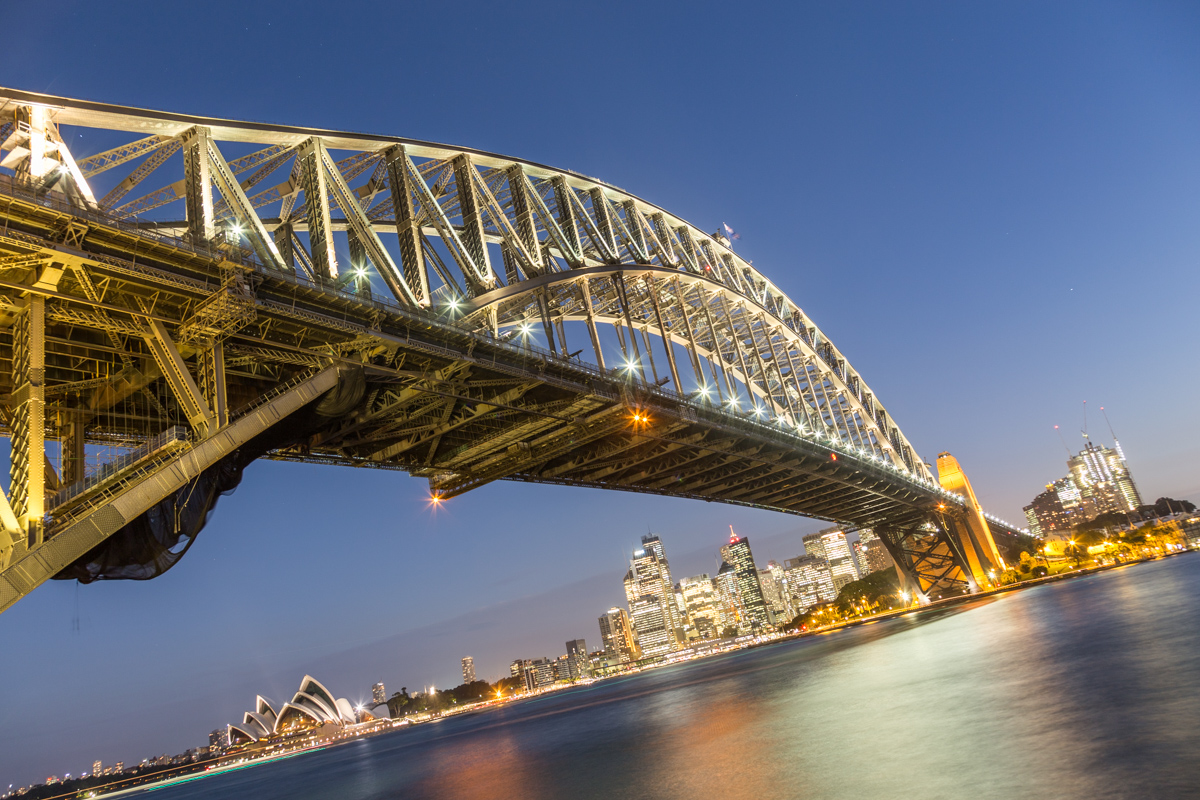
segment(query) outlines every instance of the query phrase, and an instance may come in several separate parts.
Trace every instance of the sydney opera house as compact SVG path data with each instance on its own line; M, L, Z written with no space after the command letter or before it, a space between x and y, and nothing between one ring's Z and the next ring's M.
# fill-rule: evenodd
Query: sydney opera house
M339 728L374 718L365 712L356 710L345 698L334 699L333 695L320 683L306 674L292 700L278 707L262 695L257 697L255 710L245 712L242 722L228 725L228 741L231 745L253 742L281 735L306 731L325 725L331 725Z

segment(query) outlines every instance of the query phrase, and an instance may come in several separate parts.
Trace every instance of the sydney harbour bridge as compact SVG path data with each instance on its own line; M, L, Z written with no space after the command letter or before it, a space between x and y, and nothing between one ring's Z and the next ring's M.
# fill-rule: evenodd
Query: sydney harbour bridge
M190 116L0 89L0 425L11 441L10 491L0 499L0 612L48 579L150 579L182 558L220 495L238 485L244 467L258 458L403 471L427 479L435 503L500 479L635 491L752 506L874 529L892 554L907 585L921 600L978 589L1024 541L1022 532L983 512L954 458L943 453L936 478L864 379L806 313L725 241L620 188L577 173L484 152L407 139Z

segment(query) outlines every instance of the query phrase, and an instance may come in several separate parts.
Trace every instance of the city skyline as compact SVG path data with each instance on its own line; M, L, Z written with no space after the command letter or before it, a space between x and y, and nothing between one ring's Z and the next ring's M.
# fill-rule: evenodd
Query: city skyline
M891 6L765 9L742 15L714 3L685 16L649 7L636 30L622 8L556 9L552 16L466 3L461 45L486 53L508 40L493 81L479 81L466 64L444 58L444 43L420 39L403 67L358 48L352 19L329 17L320 59L296 58L296 43L311 37L310 15L215 3L210 14L239 22L215 41L146 6L137 49L103 48L129 34L127 23L65 2L11 9L9 24L31 31L53 19L55 47L80 58L47 61L38 42L17 37L0 57L5 83L19 88L137 106L461 143L596 175L713 231L726 220L742 234L734 245L806 308L867 377L927 462L946 449L959 459L986 510L1021 523L1023 506L1064 470L1054 423L1073 430L1083 398L1107 406L1143 496L1200 500L1199 451L1189 406L1198 378L1178 368L1199 332L1188 300L1196 295L1200 166L1194 156L1194 131L1200 129L1196 10L1168 3L1055 7L941 7L937 13ZM689 501L520 484L490 485L431 509L426 482L397 474L256 462L239 491L223 499L186 559L154 582L47 585L0 617L0 636L13 651L40 653L0 667L7 684L25 687L0 718L27 731L11 754L34 777L203 744L202 732L237 716L256 691L287 695L305 672L365 694L373 682L449 685L469 651L485 676L519 653L553 653L574 636L594 642L597 614L624 601L619 575L647 527L667 539L674 579L716 572L710 539L731 524L751 537L759 565L800 555L791 542L828 524ZM554 31L581 27L641 54L635 64L578 63L575 74L542 76L560 99L550 117L531 114L497 85L526 90L535 58L567 55ZM321 567L339 578L335 592L316 592L274 569L295 548L322 554ZM355 60L358 70L387 77L367 105L359 93L335 90L327 65ZM1080 338L1079 321L1116 314L1134 334L1066 353ZM69 732L42 713L45 697L90 698ZM447 11L430 7L378 10L378 28L397 29ZM655 120L622 138L596 113L602 107ZM228 588L251 586L286 603L258 605L253 616ZM1140 376L1168 376L1169 391L1150 390ZM527 615L530 631L512 630L515 613ZM104 54L104 70L78 66ZM205 61L178 58L205 47ZM710 48L680 45L707 37ZM101 149L82 139L81 154Z

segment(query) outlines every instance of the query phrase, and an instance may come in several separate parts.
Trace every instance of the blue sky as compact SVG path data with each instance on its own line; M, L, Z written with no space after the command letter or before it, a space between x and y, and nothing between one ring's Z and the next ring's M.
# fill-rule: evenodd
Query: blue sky
M805 309L861 372L927 461L945 449L957 455L987 509L1014 521L1043 484L1065 473L1065 456L1053 424L1078 448L1083 402L1107 408L1144 495L1200 499L1195 315L1200 249L1200 9L1188 3L1074 3L539 4L403 3L368 5L208 3L185 11L164 3L125 3L103 12L94 4L48 2L5 9L7 35L0 56L0 85L82 98L226 117L402 135L493 150L598 176L710 230L727 221L742 234L736 247ZM559 654L568 638L598 639L595 617L620 599L625 555L648 528L662 535L678 575L710 569L730 523L750 537L759 559L793 557L815 522L730 507L575 489L505 484L486 486L431 513L423 483L404 476L280 464L254 465L179 567L154 582L45 586L2 616L0 786L202 744L207 731L239 715L259 691L282 697L307 670L352 699L381 678L392 688L453 683L460 655L473 654L482 676L497 677L513 657ZM1090 428L1108 438L1097 412Z

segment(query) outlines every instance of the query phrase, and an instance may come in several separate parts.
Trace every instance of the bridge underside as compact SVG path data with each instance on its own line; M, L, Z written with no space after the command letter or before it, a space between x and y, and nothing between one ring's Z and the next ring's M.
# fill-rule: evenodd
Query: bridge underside
M144 178L137 170L98 204L56 130L32 108L0 129L1 169L16 155L16 175L0 174L0 425L12 441L12 486L0 503L0 612L48 578L153 578L187 549L219 494L238 484L243 466L258 458L405 471L426 479L437 502L500 479L626 490L746 505L876 529L919 596L957 593L975 586L958 523L962 504L939 488L865 384L787 299L759 288L753 270L705 251L724 277L671 249L693 235L658 213L649 221L632 200L609 204L602 188L577 191L559 181L559 222L542 207L540 235L531 222L529 183L516 167L497 167L480 179L467 156L457 156L425 193L429 205L457 183L458 224L428 207L425 213L467 268L460 315L433 308L403 245L404 271L393 265L354 198L338 196L352 230L351 252L381 272L401 304L373 298L364 270L337 277L326 193L353 193L344 182L356 164L372 164L403 190L405 151L392 162L355 156L343 176L318 140L267 149L273 163L297 150L293 179L304 186L308 217L269 236L203 126L131 144L185 155L186 187L161 190L187 196L189 224L181 239L117 214L121 187ZM524 247L528 277L514 266L508 287L497 286L487 264L486 236L501 236L506 265ZM249 230L250 251L215 229L211 182ZM629 362L624 369L605 368L595 321L611 321ZM586 320L598 365L568 354L562 323ZM566 275L533 268L546 228L571 265ZM415 248L423 237L405 194L394 187L390 209ZM538 349L499 330L525 321L542 323L552 350ZM675 346L685 349L702 392L684 392ZM493 228L470 216L475 189L492 205ZM659 380L650 341L655 331L666 342L667 375ZM620 263L613 226L625 231L635 263ZM573 220L592 226L594 247L584 249ZM613 209L646 229L630 234ZM55 168L28 166L56 151ZM304 226L308 250L291 229ZM89 169L107 169L95 155Z

